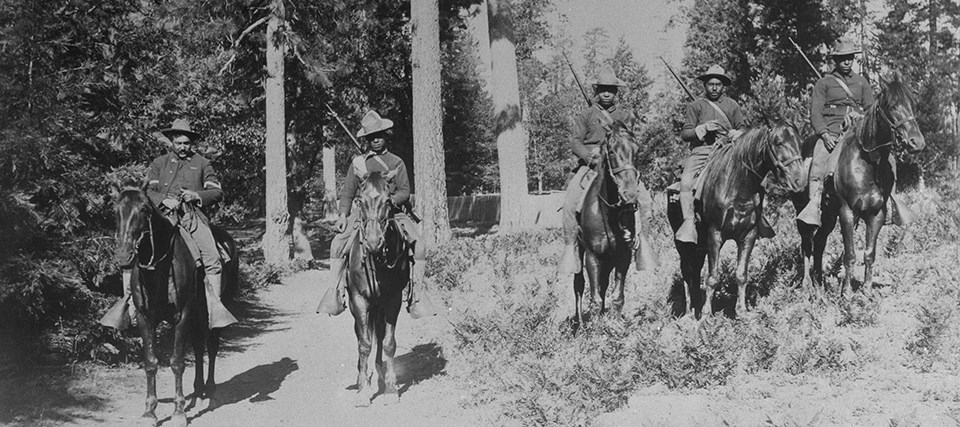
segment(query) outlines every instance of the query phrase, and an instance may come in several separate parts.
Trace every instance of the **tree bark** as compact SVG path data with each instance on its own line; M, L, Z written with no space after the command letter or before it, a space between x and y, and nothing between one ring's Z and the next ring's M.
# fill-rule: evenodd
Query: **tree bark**
M335 146L331 144L323 146L322 153L322 162L324 189L323 200L324 218L329 219L334 219L338 216L336 179Z
M287 186L285 114L284 107L285 98L284 87L284 43L278 36L282 37L285 13L283 0L271 0L271 13L266 32L266 63L267 73L264 83L266 106L266 138L265 145L266 181L266 207L265 230L262 242L264 258L267 263L277 265L287 263L290 258L290 247L286 237L290 220L287 201Z
M446 199L445 167L442 134L442 121L439 31L439 9L438 0L411 0L412 31L413 122L414 168L414 179L416 191L415 208L422 220L422 234L418 249L420 254L431 248L448 241L451 235Z
M525 227L522 218L522 208L527 199L527 180L526 157L528 135L523 127L521 116L515 40L509 0L488 0L487 5L488 11L491 58L492 95L496 125L498 160L501 188L500 203L500 232L516 231Z

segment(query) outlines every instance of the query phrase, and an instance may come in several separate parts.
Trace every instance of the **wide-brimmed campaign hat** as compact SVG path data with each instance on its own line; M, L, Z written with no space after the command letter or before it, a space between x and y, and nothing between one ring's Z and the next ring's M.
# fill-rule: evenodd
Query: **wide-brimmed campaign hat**
M189 120L181 118L179 118L172 123L171 127L160 131L163 135L172 140L177 134L187 135L192 141L196 141L201 135L191 129L191 125Z
M836 56L841 56L857 54L863 52L852 40L846 39L839 39L831 50L829 56L833 57Z
M714 64L709 67L705 73L697 77L697 79L706 82L712 78L716 78L721 81L723 85L728 86L732 84L731 80L726 74L724 68L719 65Z
M612 67L608 65L601 70L596 77L591 83L594 86L616 86L620 87L627 86L625 82L617 77Z
M394 124L392 120L382 118L377 112L370 109L361 120L361 127L356 136L361 137L366 136L392 128Z

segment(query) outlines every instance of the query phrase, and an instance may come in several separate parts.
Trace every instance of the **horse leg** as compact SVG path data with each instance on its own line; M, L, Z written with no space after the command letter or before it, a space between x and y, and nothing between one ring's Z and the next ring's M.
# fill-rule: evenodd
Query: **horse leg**
M881 209L874 215L865 217L866 229L866 235L864 253L864 262L865 268L864 272L863 289L869 292L873 286L872 269L876 254L876 245L879 233L885 221L886 214L885 210Z
M574 274L574 280L575 308L575 315L574 319L575 325L581 325L583 318L582 304L583 298L583 294L585 286L585 279L582 271Z
M626 250L625 255L620 255L618 260L614 269L615 284L617 293L612 303L612 307L617 314L621 314L625 303L625 282L626 274L630 264L631 259L630 258L631 252Z
M196 399L204 399L205 390L204 385L204 353L206 350L205 339L206 341L206 335L202 330L195 317L193 321L195 330L191 337L191 342L195 359L195 367L194 390L190 397L190 402L186 409L192 408L196 403Z
M718 260L722 242L718 231L711 229L707 231L706 242L706 247L708 263L708 270L706 280L704 280L701 289L704 294L704 302L701 316L713 316L712 298L715 293L717 284L719 283L718 276L719 263Z
M357 303L364 297L354 296L352 303L357 305L357 310L353 310L355 319L355 332L358 339L358 364L357 391L355 406L369 406L370 402L370 396L368 390L370 386L370 376L368 372L368 363L372 347L373 325L370 316L368 302Z
M841 289L841 296L846 295L850 295L852 291L852 272L856 258L855 237L854 233L857 219L853 211L844 200L841 205L839 216L844 247L844 277Z
M735 310L736 316L739 317L747 312L746 298L746 288L748 277L748 268L750 257L758 235L758 231L755 227L741 240L737 242L738 250L738 260L736 272L736 278L738 286L738 292Z
M382 347L384 371L382 374L385 386L383 399L385 399L384 403L388 405L399 402L399 396L397 386L397 380L395 367L396 339L395 334L397 321L401 306L401 297L399 293L386 303L384 317L384 334L382 338Z
M186 339L189 332L188 325L190 318L190 311L188 307L180 312L180 317L174 327L174 335L173 352L171 356L171 369L174 373L175 383L174 412L171 417L171 421L175 427L184 427L188 424L186 415L184 410L185 406L185 397L183 391L183 376L185 369L185 353Z
M584 258L584 263L583 267L587 274L587 278L589 282L591 295L588 301L588 306L587 311L590 312L596 304L595 293L596 288L599 286L599 280L601 280L601 275L599 262L595 254L591 252L587 252ZM601 313L603 308L602 301L601 299Z
M206 343L208 372L206 382L204 388L204 397L208 402L206 408L213 409L219 406L215 396L216 388L215 372L216 362L220 345L220 329L207 329Z
M606 313L607 309L606 299L606 295L610 282L610 275L613 269L611 263L607 262L600 262L598 258L596 261L597 265L597 276L598 294L600 301L600 309L599 313L602 314Z
M147 379L147 395L145 403L145 411L142 416L142 422L153 426L157 426L157 418L155 412L158 402L156 391L156 377L159 365L154 348L155 344L155 337L154 328L151 320L145 314L143 310L137 309L137 319L143 346L142 350L143 364Z

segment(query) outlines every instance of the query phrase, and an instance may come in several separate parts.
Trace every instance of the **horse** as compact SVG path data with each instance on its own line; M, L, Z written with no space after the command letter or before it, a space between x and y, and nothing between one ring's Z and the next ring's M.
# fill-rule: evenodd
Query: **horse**
M626 235L636 235L635 214L641 193L638 170L635 166L636 156L639 147L634 134L623 122L613 122L609 138L600 145L601 160L597 166L597 175L586 191L580 218L580 229L578 237L578 256L584 260L583 267L589 276L591 301L598 292L600 300L600 313L606 312L606 292L609 286L611 272L615 272L615 285L618 291L612 303L615 312L622 310L624 299L624 283L634 248ZM582 270L574 275L575 309L575 322L579 325L583 320L583 294L585 287L585 278Z
M821 204L821 226L817 227L798 220L797 225L801 240L801 250L804 260L803 287L810 288L815 282L823 284L823 255L829 235L834 229L839 217L844 247L843 261L845 273L841 290L841 296L851 291L852 270L856 257L854 231L861 218L867 226L864 253L865 274L862 286L869 290L873 285L872 269L876 254L876 241L887 215L887 203L895 183L895 173L888 159L892 149L903 146L912 153L924 149L925 141L913 112L913 98L910 90L897 73L890 81L881 80L881 91L873 105L869 106L864 116L853 122L851 126L841 137L839 158L834 176L825 182ZM809 202L807 189L792 195L793 202L798 212ZM804 142L805 153L811 151L818 138L814 135Z
M142 189L137 187L126 187L120 193L115 205L115 214L117 222L117 246L115 257L123 272L130 279L132 300L136 309L136 319L142 341L143 363L147 378L146 410L141 418L154 425L158 424L155 412L157 406L156 381L158 362L155 352L156 327L166 319L173 327L173 348L170 363L175 379L174 413L171 418L175 425L187 426L182 378L185 368L184 358L186 342L190 338L196 360L193 399L212 399L216 389L215 366L220 340L220 330L208 328L206 296L203 286L203 269L198 267L187 245L176 226L166 219ZM234 291L238 278L238 267L235 242L223 229L211 226L214 237L226 247L231 259L223 265L222 280L225 296ZM207 353L208 363L207 379L204 383L203 356L205 349Z
M749 260L759 234L758 227L762 222L763 179L772 171L779 183L796 192L806 176L799 151L799 133L794 126L785 123L749 129L717 149L701 173L702 187L696 209L699 219L697 226L699 239L696 244L674 240L681 262L681 273L684 283L685 315L713 315L712 298L718 285L719 253L726 240L735 240L738 249L736 275L738 290L736 314L746 313L746 288ZM669 193L667 211L669 221L674 232L682 225L683 219L677 191L673 188ZM709 262L706 280L701 283L701 273L705 256Z
M368 373L368 364L373 345L376 344L376 364L380 379L384 384L384 398L388 399L388 403L394 403L399 400L394 363L396 348L395 329L402 302L403 289L410 283L411 258L409 248L393 215L394 209L389 201L388 183L379 172L372 172L360 186L360 217L359 237L349 249L345 266L349 307L355 322L354 327L358 342L357 406L368 406L374 394L370 392L371 377Z

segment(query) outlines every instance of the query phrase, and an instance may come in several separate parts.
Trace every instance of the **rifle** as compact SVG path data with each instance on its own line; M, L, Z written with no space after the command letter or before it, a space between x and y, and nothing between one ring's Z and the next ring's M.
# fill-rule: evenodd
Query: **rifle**
M359 153L363 153L364 151L361 145L337 114L330 106L327 102L325 105L328 110L336 120L351 139Z
M673 76L684 90L689 97L692 102L697 99L693 96L691 92L680 78L674 71L670 65L661 57L663 56L658 56Z
M570 69L583 97L589 106L594 105L591 99L584 88L578 75L572 64L566 54L564 50L561 53Z
M806 62L816 74L818 79L822 78L822 76L818 69L815 67L805 54L797 43L790 37L788 37L789 42L790 41Z

